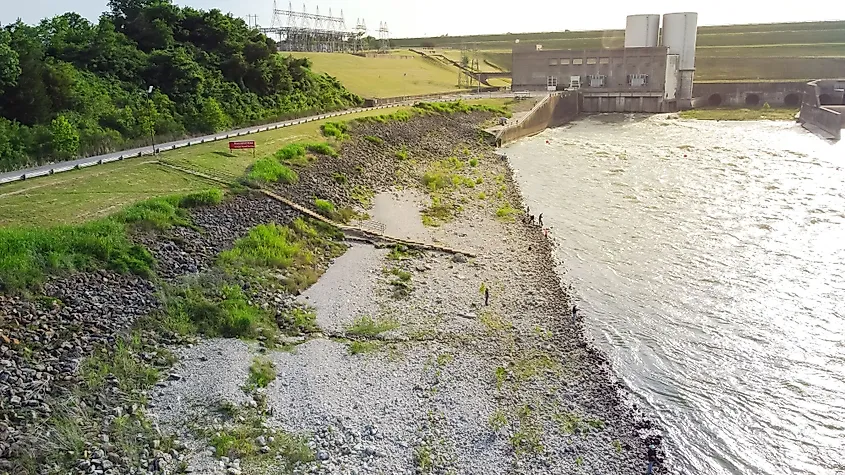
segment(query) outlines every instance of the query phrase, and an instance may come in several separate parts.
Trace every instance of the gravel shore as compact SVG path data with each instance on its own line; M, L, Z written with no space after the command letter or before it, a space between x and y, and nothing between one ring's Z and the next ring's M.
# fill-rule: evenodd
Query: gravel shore
M274 187L275 192L311 208L315 197L364 210L371 216L361 225L394 236L454 248L475 256L383 248L355 242L328 267L317 283L296 297L251 287L249 296L264 307L281 311L294 301L315 309L318 333L282 338L283 348L232 339L202 339L190 343L164 338L158 343L172 350L177 362L146 396L155 432L176 438L172 451L162 454L157 441L141 454L143 469L126 469L131 461L110 462L107 442L92 448L94 455L81 461L77 473L191 473L450 474L643 474L646 443L660 443L658 431L628 400L627 393L603 356L585 337L581 319L571 316L571 304L552 260L552 243L538 226L525 223L522 201L507 164L477 132L493 115L478 112L453 115L425 114L406 122L358 123L336 158L323 157L299 171L299 183ZM14 323L4 337L32 341L40 324L59 327L58 338L47 337L36 361L2 344L0 463L18 450L37 422L49 416L49 407L36 417L24 417L25 409L42 405L40 394L61 395L61 389L48 389L59 379L72 383L77 362L130 328L138 317L159 308L152 283L138 278L93 272L51 282L45 292L63 302L43 309L37 298L0 297L0 318ZM300 214L262 195L247 192L217 206L190 211L195 228L175 227L163 235L143 234L134 239L150 248L158 263L157 273L167 281L213 269L216 256L259 223L288 224ZM245 418L237 415L227 423L220 410L235 407L262 410L257 446L269 450L266 440L279 432L302 438L315 458L284 466L284 459L231 460L215 454L206 435ZM246 384L255 359L272 362L276 378L259 390ZM421 184L421 177L447 167L453 175L442 189ZM436 209L449 211L423 225ZM370 199L361 199L362 188L372 193ZM410 159L398 159L397 151L407 152ZM362 331L362 322L379 327ZM670 473L659 464L655 473Z

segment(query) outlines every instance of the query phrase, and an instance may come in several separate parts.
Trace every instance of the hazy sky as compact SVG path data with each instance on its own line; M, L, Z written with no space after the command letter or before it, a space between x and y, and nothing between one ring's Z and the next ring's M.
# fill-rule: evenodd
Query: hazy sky
M644 13L669 13L679 11L698 11L700 25L798 21L845 20L845 8L832 8L837 2L828 3L829 8L809 8L801 2L766 2L759 0L711 0L699 2L684 2L681 8L677 0L657 0L633 1L609 0L602 2L579 0L466 1L446 0L307 0L307 10L313 13L318 5L322 14L328 14L329 7L337 17L343 9L347 27L353 30L357 17L363 17L371 34L376 37L380 20L388 22L392 37L453 35L468 34L599 29L624 29L626 15ZM107 0L0 0L0 23L7 24L19 18L30 24L43 18L73 10L95 21L106 8ZM218 8L244 18L249 14L257 14L259 23L270 26L273 0L177 0L176 3L202 9ZM300 12L303 7L303 0L293 1L293 9ZM279 0L279 8L288 9L288 0Z

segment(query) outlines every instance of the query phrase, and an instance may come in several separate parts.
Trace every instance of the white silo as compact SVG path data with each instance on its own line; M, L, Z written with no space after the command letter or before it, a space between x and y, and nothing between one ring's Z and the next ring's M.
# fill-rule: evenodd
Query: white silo
M627 17L626 25L625 40L624 46L627 48L632 47L653 47L658 46L660 15L654 14L645 14L641 15L631 15Z
M689 108L691 104L695 66L695 55L698 13L689 12L667 14L663 15L663 45L668 47L668 54L679 54L679 63L680 83L677 97L681 108Z

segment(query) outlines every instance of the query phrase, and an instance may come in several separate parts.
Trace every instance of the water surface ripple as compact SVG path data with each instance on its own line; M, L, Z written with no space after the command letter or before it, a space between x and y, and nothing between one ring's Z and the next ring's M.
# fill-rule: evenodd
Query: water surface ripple
M845 472L845 144L830 144L791 123L682 121L661 116L606 115L589 118L511 145L507 150L528 203L552 228L565 280L573 285L591 333L611 357L618 372L633 393L647 405L668 432L672 464L684 474L788 474L831 475Z

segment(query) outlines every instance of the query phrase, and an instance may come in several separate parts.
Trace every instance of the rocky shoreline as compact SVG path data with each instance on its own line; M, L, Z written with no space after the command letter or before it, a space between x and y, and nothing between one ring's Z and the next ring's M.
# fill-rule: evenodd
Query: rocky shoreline
M633 406L603 354L590 344L555 271L552 246L539 227L523 223L522 202L508 165L477 130L494 115L478 111L452 114L421 114L409 120L370 121L354 125L337 158L321 157L297 169L298 183L272 186L274 192L314 210L316 198L368 213L362 224L394 235L471 251L477 258L357 244L335 260L319 259L313 264L322 277L298 297L275 286L255 285L248 277L235 278L251 303L280 317L292 307L313 307L317 329L265 339L196 338L148 327L137 329L139 320L162 309L160 287L200 276L221 274L217 257L260 223L291 224L300 213L255 191L235 194L219 205L189 210L191 225L133 236L156 257L158 281L106 272L76 274L51 281L39 296L0 296L0 357L0 473L65 473L57 462L51 466L25 458L56 431L89 429L100 433L80 446L54 447L78 455L72 473L572 473L631 474L644 472L646 443L660 443L659 431ZM100 392L77 395L77 388L91 386L91 371L78 369L132 331L141 336L128 357L158 371L155 386L127 387L112 373L101 375ZM263 385L250 385L254 363L261 360L274 367L274 379ZM113 429L127 418L134 427L130 445ZM88 420L86 427L55 425L75 414ZM222 438L239 433L242 439L219 454ZM54 405L78 397L80 402L70 409ZM489 306L485 305L482 285L490 292ZM659 463L654 473L669 473Z

